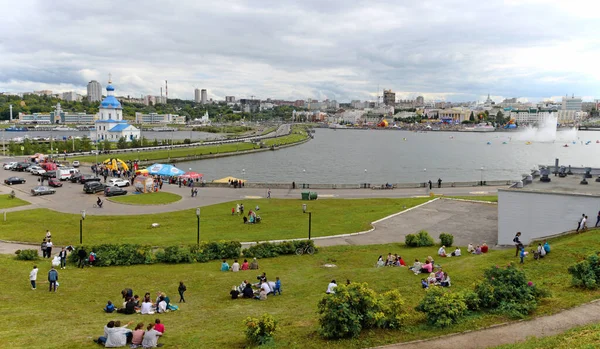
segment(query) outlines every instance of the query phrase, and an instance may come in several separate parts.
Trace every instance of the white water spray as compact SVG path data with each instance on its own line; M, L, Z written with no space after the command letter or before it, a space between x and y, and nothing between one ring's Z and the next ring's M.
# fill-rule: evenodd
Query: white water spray
M544 120L544 122L536 127L532 126L526 126L515 135L518 140L536 142L555 142L553 141L567 142L576 141L578 138L578 132L575 127L561 130L557 130L557 117L551 116Z

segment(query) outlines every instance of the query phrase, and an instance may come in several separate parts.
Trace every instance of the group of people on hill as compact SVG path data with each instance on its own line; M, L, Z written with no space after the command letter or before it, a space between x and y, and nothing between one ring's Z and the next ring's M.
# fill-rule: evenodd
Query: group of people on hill
M164 313L170 311L178 310L178 306L171 304L170 299L164 292L157 292L156 302L152 302L149 292L146 292L142 301L141 302L139 296L133 294L133 290L129 288L126 288L121 291L123 302L122 307L116 308L112 301L109 300L103 310L107 313L117 312L129 315L138 313L144 315L158 313ZM182 280L178 288L180 298L180 302L185 302L184 293L187 289Z
M258 270L259 268L258 263L256 258L253 258L252 262L248 263L247 259L244 259L243 263L241 265L239 264L237 259L235 259L233 264L231 266L228 264L226 259L223 259L221 265L221 271L228 271L237 272L241 270L243 271L248 270Z
M232 299L245 298L260 300L266 300L268 295L274 295L281 294L281 281L279 277L276 277L274 282L267 280L266 272L264 272L257 277L258 283L252 284L245 280L238 286L233 285L230 294Z
M406 264L402 257L397 254L392 255L391 251L385 260L384 261L383 255L379 255L376 265L376 267L392 266L393 267L406 267Z
M458 257L462 255L461 249L457 246L455 250L449 254L446 253L446 248L443 244L438 250L438 256L443 257Z
M130 348L153 348L162 346L163 345L158 343L158 338L164 334L165 330L164 323L163 325L158 317L153 323L149 323L144 331L144 323L138 323L133 330L126 328L134 322L133 320L122 326L120 321L110 321L105 325L103 335L96 339L94 339L94 342L110 348L123 347L130 343Z
M541 259L545 257L551 250L551 248L547 240L544 240L543 244L539 242L537 248L532 249L530 253L526 251L524 246L520 239L522 233L518 231L513 239L516 248L515 257L520 257L520 264L524 264L525 257L531 253L535 260ZM586 219L583 216L582 219Z
M479 255L483 254L488 252L489 248L487 244L484 242L480 245L476 245L476 247L474 247L472 243L469 243L467 248L467 252L472 254Z

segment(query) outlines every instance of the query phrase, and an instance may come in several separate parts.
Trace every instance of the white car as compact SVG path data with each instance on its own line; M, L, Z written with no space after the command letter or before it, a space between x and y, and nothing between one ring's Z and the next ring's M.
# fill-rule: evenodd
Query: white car
M72 166L75 167L79 167L80 163L80 162L76 160L72 162Z
M31 172L34 175L41 175L47 172L47 171L40 167L41 168L37 168L31 169L30 173Z
M107 186L128 187L130 184L131 183L127 180L119 178L113 178L108 181Z
M5 164L4 163L3 169L6 170L10 170L18 163L16 162L10 162Z
M41 170L42 169L41 167L36 165L32 165L25 169L25 171L30 172L33 174L37 174L33 171Z

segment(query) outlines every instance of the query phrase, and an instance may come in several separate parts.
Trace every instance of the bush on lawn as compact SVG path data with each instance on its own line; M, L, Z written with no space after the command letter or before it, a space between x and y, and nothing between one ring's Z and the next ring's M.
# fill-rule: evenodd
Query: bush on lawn
M434 246L434 241L427 231L423 230L422 230L415 234L410 234L406 235L405 240L405 244L410 247L421 247Z
M308 245L312 246L316 250L313 240L303 240L299 241L286 241L279 243L260 243L249 247L243 251L244 257L253 258L268 258L275 257L281 255L287 255L295 253L296 249L300 248L304 248Z
M157 261L165 263L191 263L195 261L195 255L192 253L190 248L181 247L177 246L168 246L164 250L156 252L156 257Z
M594 289L598 288L600 281L600 259L597 254L592 254L594 255L590 255L583 260L567 268L572 277L572 285L576 287L581 287L589 289Z
M467 307L464 297L461 293L456 293L446 290L441 287L431 287L426 292L425 296L416 308L417 311L420 311L426 314L428 324L437 327L447 327L458 322L462 318L466 315Z
M68 261L76 264L78 261L78 251L82 248L85 250L88 256L91 251L95 252L96 256L95 266L121 266L141 264L149 264L154 263L155 259L151 246L134 244L102 244L100 245L87 246L87 245L75 247L73 251L68 257Z
M15 251L17 261L18 260L38 260L39 258L38 251L35 249L26 249L24 250L19 250Z
M443 246L448 247L452 246L454 237L453 236L452 234L445 233L441 233L439 236L440 242L442 247Z
M255 344L261 345L271 343L273 340L273 336L277 328L277 322L272 315L266 313L261 316L260 319L248 317L245 319L244 323L246 326L246 337L250 343Z
M365 283L353 283L349 285L339 285L336 289L336 293L324 296L318 305L319 321L320 326L319 332L324 338L335 339L353 337L358 337L362 329L379 328L400 328L404 323L407 317L404 301L397 290L389 291L380 296Z
M481 308L508 315L515 318L522 318L527 315L532 311L536 309L539 300L544 297L548 296L548 292L537 287L532 282L528 282L525 273L517 268L511 263L507 267L503 268L495 266L485 270L483 281L476 285L475 292L480 300L479 304Z

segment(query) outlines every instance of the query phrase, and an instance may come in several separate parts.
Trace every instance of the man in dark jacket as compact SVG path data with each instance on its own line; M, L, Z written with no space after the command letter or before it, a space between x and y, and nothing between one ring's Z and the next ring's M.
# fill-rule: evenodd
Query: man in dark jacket
M79 259L78 266L80 268L84 268L85 266L85 262L87 257L87 253L83 247L79 249L77 254Z
M65 269L66 267L67 252L65 248L63 247L61 251L59 253L61 269Z
M48 274L49 287L49 291L53 291L56 292L56 284L58 280L58 273L53 266L52 266Z

